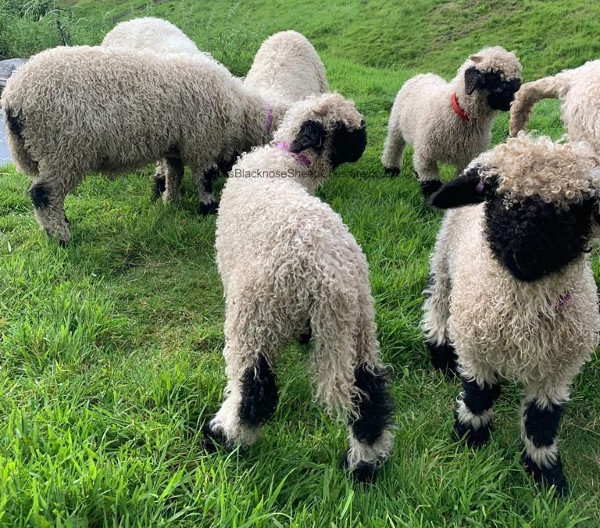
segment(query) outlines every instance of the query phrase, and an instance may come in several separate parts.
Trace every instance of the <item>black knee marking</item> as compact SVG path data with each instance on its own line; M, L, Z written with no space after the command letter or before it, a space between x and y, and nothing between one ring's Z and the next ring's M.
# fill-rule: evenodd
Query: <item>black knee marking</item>
M423 196L427 199L442 186L442 182L439 180L425 180L420 182L421 191Z
M353 434L359 442L372 445L380 438L385 429L392 425L393 419L393 404L389 393L388 380L386 374L382 369L377 367L370 369L364 364L355 368L355 385L361 392L360 396L356 398L355 403L360 417L351 423Z
M154 188L153 197L156 199L160 198L166 190L166 179L164 175L157 173L154 177Z
M255 361L254 365L246 370L242 377L241 395L242 399L239 411L239 415L240 421L244 424L252 427L256 427L267 421L273 414L276 408L278 400L277 390L274 375L266 359L260 354Z
M239 156L239 152L234 152L234 153L230 159L224 160L219 160L217 164L219 171L223 174L225 174L229 173L236 161Z
M385 173L391 175L389 176L395 177L399 175L400 173L400 168L396 167L385 167L384 165L384 171Z
M474 381L468 381L463 378L462 383L464 394L462 401L470 412L475 415L480 415L492 408L494 401L500 396L500 386L496 384L485 384L482 388ZM459 421L458 413L455 409L455 421L454 425L453 436L456 441L464 439L469 447L478 447L488 443L490 436L490 423L483 425L476 429Z
M563 409L560 405L551 404L545 409L540 409L535 401L531 401L526 407L524 411L524 427L526 435L532 442L535 447L546 447L553 444L557 436L559 424Z
M219 168L216 166L212 166L209 170L205 171L203 181L203 187L205 192L209 193L213 193L213 183L215 179L219 176L220 172Z
M464 392L464 396L463 400L468 409L474 414L480 414L485 411L490 409L495 401L500 396L500 386L497 384L484 384L483 388L478 385L475 381L468 381L463 378L462 383Z
M446 343L439 345L426 341L426 345L430 353L431 361L434 368L443 372L450 377L455 377L458 373L457 369L458 365L456 352L453 346L448 343Z
M536 483L546 486L555 486L557 494L561 496L565 496L568 494L569 490L568 482L564 473L562 461L558 454L555 463L551 466L542 468L536 464L534 460L524 451L522 455L522 462L527 473L531 475Z
M201 203L198 209L199 213L202 215L216 214L218 211L218 204L215 200L207 203Z
M50 203L49 197L49 193L47 187L42 183L37 183L30 186L29 192L31 199L35 208L40 208L47 207Z

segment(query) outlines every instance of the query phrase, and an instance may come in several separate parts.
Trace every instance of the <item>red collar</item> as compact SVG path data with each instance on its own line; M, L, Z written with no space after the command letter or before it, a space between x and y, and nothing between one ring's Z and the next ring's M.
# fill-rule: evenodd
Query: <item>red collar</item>
M470 118L466 113L460 106L457 99L456 93L453 92L451 96L451 101L452 107L455 113L461 120L465 121L474 122L475 120Z

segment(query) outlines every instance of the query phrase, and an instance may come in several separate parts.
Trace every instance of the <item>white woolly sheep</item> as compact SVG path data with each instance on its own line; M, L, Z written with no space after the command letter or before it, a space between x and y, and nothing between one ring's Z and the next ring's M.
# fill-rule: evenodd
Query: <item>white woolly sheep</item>
M431 205L443 209L479 204L446 212L432 258L429 284L425 292L423 328L434 366L452 369L456 358L463 387L455 412L455 435L474 447L488 441L493 402L499 395L501 378L523 383L525 387L521 427L524 444L523 463L536 481L555 486L558 493L566 493L568 488L557 445L557 431L564 403L569 399L569 385L597 346L600 327L597 292L587 250L598 218L600 182L600 159L587 143L554 144L549 138L534 139L522 134L477 158L457 179L446 184L431 197Z
M8 129L8 143L19 170L36 178L29 190L40 227L64 244L71 238L64 211L64 198L88 174L99 171L121 171L137 168L164 157L169 161L165 197L168 202L178 198L184 163L190 166L204 212L214 210L216 204L213 194L204 189L205 173L216 163L268 140L270 132L265 125L269 112L265 101L261 96L246 88L225 69L195 55L181 54L165 55L119 48L77 46L57 48L45 51L33 57L12 76L2 96L2 105Z
M406 144L413 144L413 164L424 195L428 196L441 186L438 162L454 164L459 174L473 158L490 146L492 120L500 110L507 111L515 93L520 87L521 65L515 54L500 47L488 47L471 56L459 69L456 76L449 83L435 74L421 74L407 81L398 93L390 115L388 130L382 161L385 170L395 175L399 173Z
M600 153L600 60L586 62L582 67L564 71L555 75L524 84L517 94L511 106L510 117L510 136L516 136L518 132L524 129L529 119L533 105L543 98L558 98L561 102L561 110L562 120L572 141L585 140L595 148L596 152Z
M345 467L359 480L371 480L389 454L393 444L392 411L385 371L379 360L373 304L369 286L367 262L364 255L338 214L312 194L331 169L344 162L354 162L361 156L366 144L365 124L353 103L336 94L328 94L298 103L291 108L275 135L274 143L243 155L233 168L223 190L217 223L216 243L218 268L224 285L226 308L224 356L227 364L226 398L217 414L204 428L206 448L214 448L214 442L228 447L251 445L257 440L262 424L273 415L278 399L273 370L280 346L301 335L309 325L316 344L312 359L316 398L324 403L330 412L343 414L349 425L349 447L344 460Z
M329 92L329 86L327 81L325 68L318 54L310 42L302 35L295 31L282 31L274 34L263 42L254 59L252 66L244 80L244 84L259 91L263 96L273 104L278 103L288 106L311 95L317 95Z
M144 17L119 23L104 37L101 46L114 48L121 47L138 50L146 50L162 54L175 53L185 53L202 57L220 67L225 68L222 64L215 60L210 53L199 50L194 42L176 26L167 20L151 17ZM154 198L165 197L166 183L166 176L169 172L169 164L167 158L158 162L154 178ZM212 181L217 172L213 169L205 174L204 183L204 190L212 196ZM235 160L230 160L231 164Z

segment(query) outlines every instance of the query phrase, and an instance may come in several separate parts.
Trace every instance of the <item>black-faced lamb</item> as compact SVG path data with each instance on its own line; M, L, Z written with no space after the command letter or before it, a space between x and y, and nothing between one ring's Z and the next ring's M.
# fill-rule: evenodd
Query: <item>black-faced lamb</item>
M424 195L428 196L441 186L438 162L448 163L455 166L458 174L468 165L471 160L489 147L493 120L499 111L507 111L521 82L521 65L515 54L497 46L486 48L471 56L459 69L456 76L449 83L435 74L421 74L407 81L399 91L391 111L382 162L386 171L395 174L399 173L406 144L413 144L413 164Z
M450 369L457 358L463 388L455 412L455 435L475 446L488 442L493 404L499 395L501 378L519 382L525 386L521 427L525 447L523 457L524 465L537 481L556 486L559 494L568 491L557 443L559 421L573 379L596 348L600 329L597 290L590 264L588 246L593 237L598 216L600 181L600 159L587 143L554 143L548 138L535 139L521 134L479 157L456 179L446 184L431 197L431 206L451 210L446 213L432 256L429 285L426 290L422 325L434 366Z
M223 190L217 223L216 247L218 268L224 285L226 303L225 350L227 382L226 398L217 414L204 428L207 448L217 442L228 447L252 445L257 439L262 426L273 414L278 401L274 370L278 351L285 343L297 338L310 325L315 345L311 360L316 398L331 412L342 415L349 425L349 447L344 458L345 467L359 480L370 480L389 455L393 443L392 412L385 370L379 359L373 305L365 256L338 214L312 194L335 166L360 159L366 144L365 124L353 103L336 94L328 94L298 103L290 109L276 133L273 143L243 155L233 168Z

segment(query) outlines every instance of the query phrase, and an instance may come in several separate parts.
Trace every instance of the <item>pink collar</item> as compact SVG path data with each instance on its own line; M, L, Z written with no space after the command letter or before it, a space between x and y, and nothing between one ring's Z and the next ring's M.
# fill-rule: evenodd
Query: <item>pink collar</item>
M458 102L457 97L454 91L451 95L451 101L452 107L455 113L461 120L466 121L473 123L476 119L471 119L467 114L460 106Z
M266 118L265 127L265 132L269 133L271 130L273 122L273 109L271 105L267 103L266 108L267 114Z
M279 149L292 154L297 161L306 167L310 167L311 163L310 159L302 153L291 153L288 142L280 141L275 144L275 147Z

